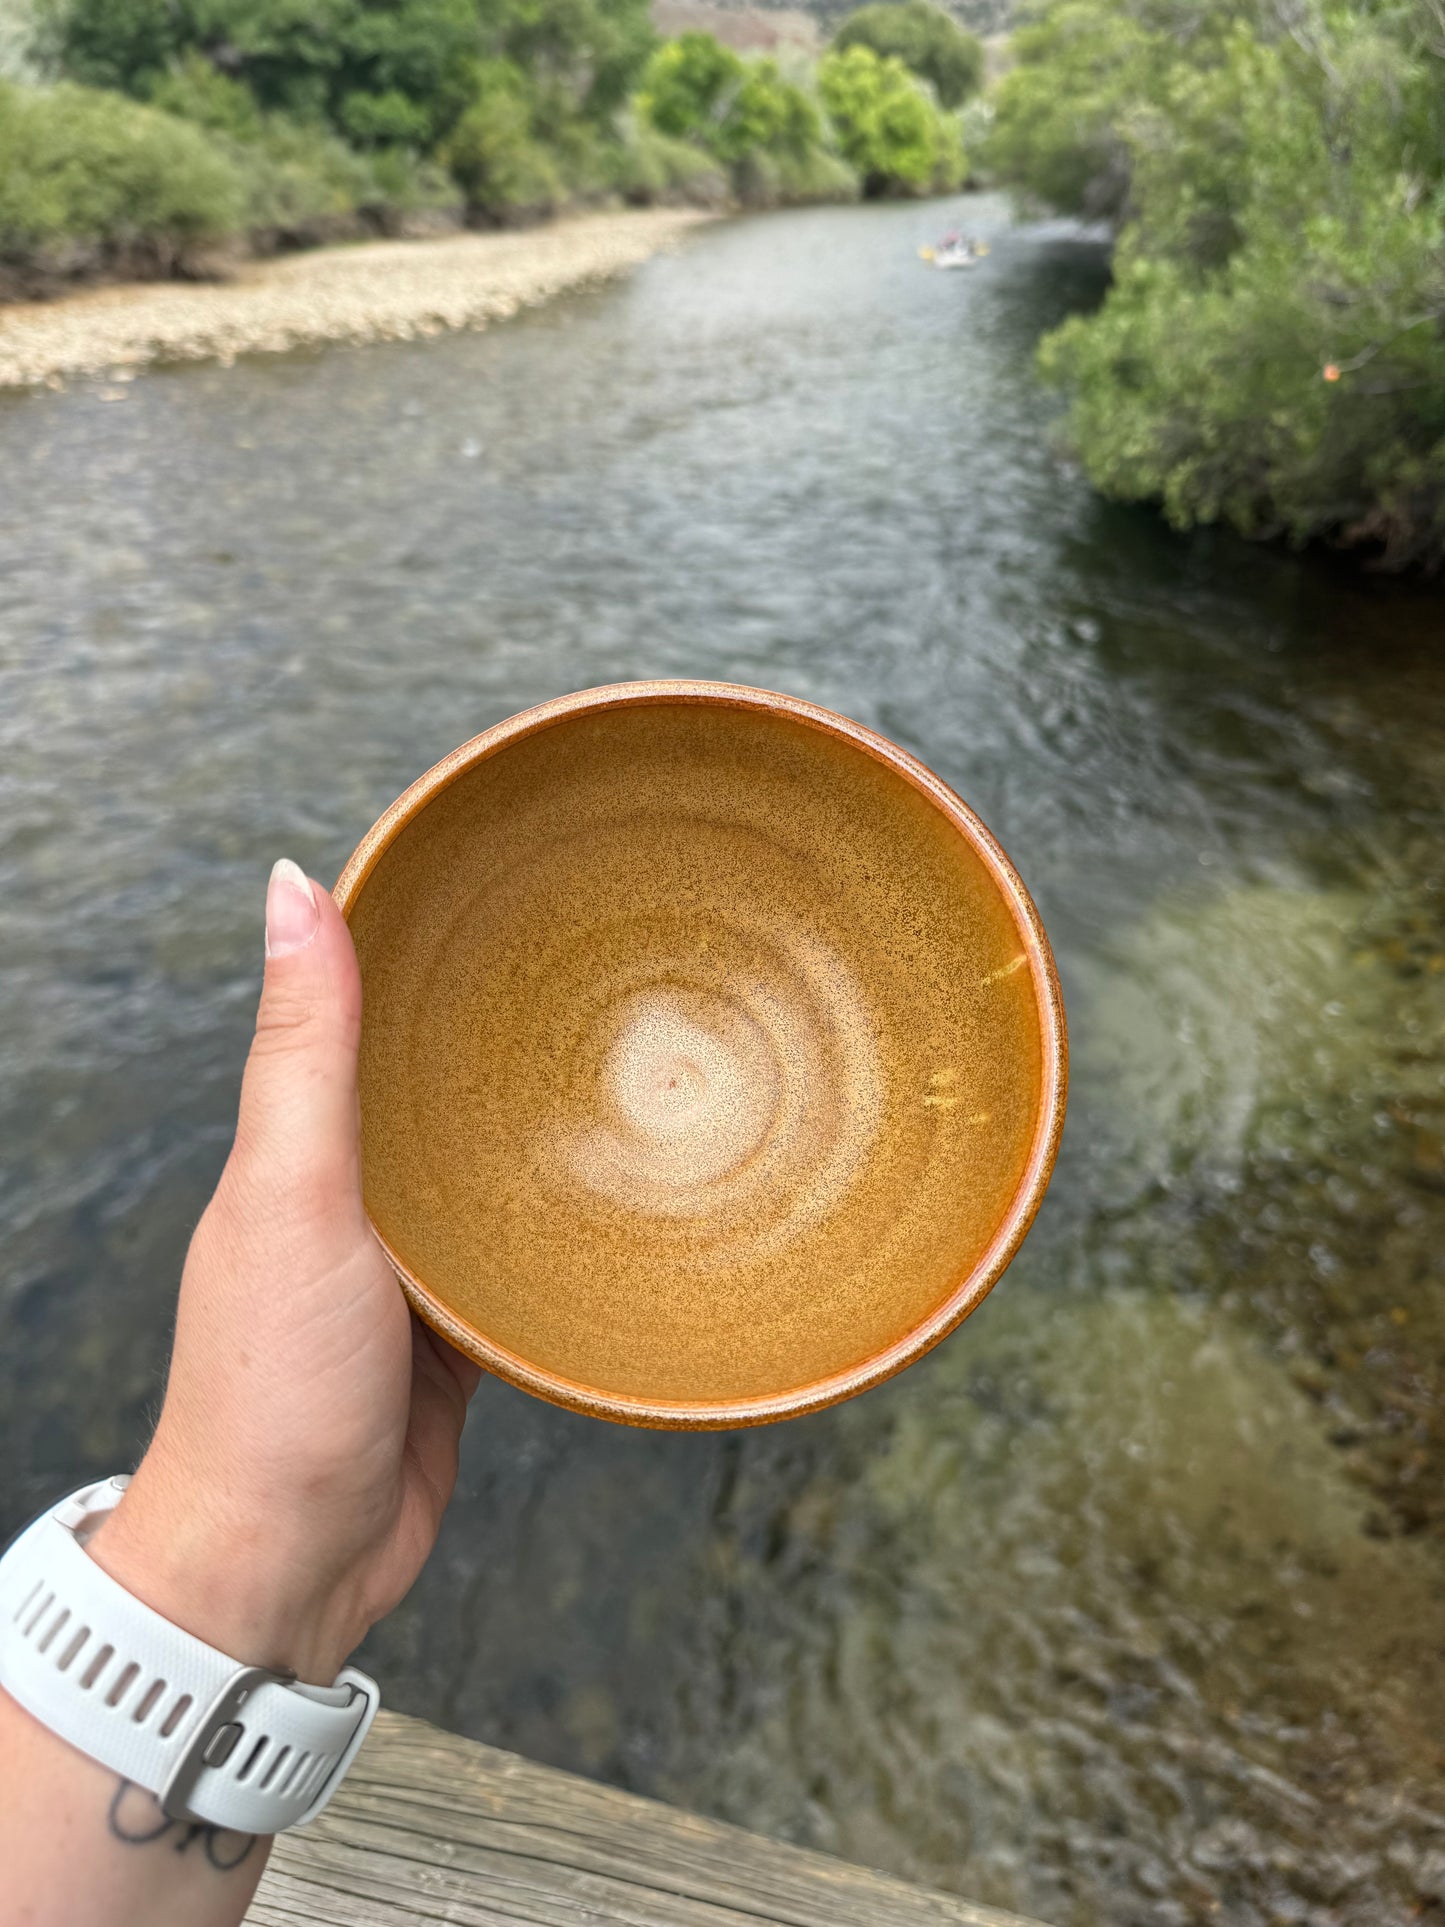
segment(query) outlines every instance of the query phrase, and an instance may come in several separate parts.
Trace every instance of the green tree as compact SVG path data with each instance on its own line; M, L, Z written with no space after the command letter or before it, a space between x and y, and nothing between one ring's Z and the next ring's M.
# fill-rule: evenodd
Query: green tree
M1158 98L1167 59L1163 44L1127 11L1108 0L1062 0L1041 19L1020 29L1012 38L1016 64L997 88L987 159L1001 175L1054 208L1093 219L1119 219L1127 203L1132 163L1126 127L1133 102Z
M40 0L37 9L37 46L45 65L82 84L143 95L194 42L189 10L164 0Z
M733 158L755 151L801 159L819 144L821 133L820 115L812 99L799 88L786 80L772 59L758 59L748 63L746 75L735 96L723 129L725 145L734 150Z
M930 83L942 107L954 110L979 89L983 75L984 60L982 43L930 0L875 0L849 14L834 37L833 46L840 50L863 45L882 57L897 56L911 72Z
M646 120L660 132L675 139L690 140L715 150L720 130L747 74L743 59L709 34L691 31L664 43L652 56L642 76L638 105Z
M801 160L820 145L822 129L814 100L785 78L776 63L769 59L745 60L707 34L689 33L662 45L652 57L643 76L638 107L651 126L666 136L695 142L731 166L757 153Z
M649 17L648 0L503 0L496 17L495 50L527 73L540 93L555 93L569 109L596 120L612 115L625 105L657 41Z
M1032 192L1065 207L1110 214L1120 228L1113 287L1098 314L1074 319L1042 344L1042 368L1070 397L1069 431L1091 477L1110 495L1158 501L1177 526L1222 520L1249 534L1375 541L1393 563L1445 559L1445 53L1424 12L1337 4L1328 14L1246 15L1224 1L1176 15L1139 8L1111 18L1090 0L1065 0L1020 38L1020 64L1001 86L991 160Z
M392 0L373 6L362 0L48 0L46 36L54 58L68 77L148 98L185 56L202 56L223 75L245 84L263 109L323 118L352 138L425 144L439 137L471 100L475 65L487 48L476 0Z
M868 194L958 186L964 175L964 159L957 121L940 113L898 57L881 58L865 45L827 54L818 68L820 93L844 157L860 176Z
M163 263L179 261L193 245L223 236L239 225L244 209L244 186L236 167L203 131L111 92L65 84L44 90L0 82L0 257L10 261L33 259L60 242L87 244L107 256L149 252Z
M433 148L476 103L483 62L504 59L526 74L537 113L554 121L577 115L606 119L624 103L655 41L643 0L391 0L46 0L45 38L53 61L71 78L149 98L183 60L203 58L224 76L245 84L263 110L323 120L357 144Z
M561 198L563 183L554 157L533 135L534 100L526 76L511 63L496 60L479 70L475 98L449 135L439 156L464 192L471 208L494 215L516 208L542 211Z

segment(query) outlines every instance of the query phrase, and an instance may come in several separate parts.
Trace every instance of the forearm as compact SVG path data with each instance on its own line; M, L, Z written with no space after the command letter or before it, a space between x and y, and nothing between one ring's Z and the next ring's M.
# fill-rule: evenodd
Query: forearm
M456 1476L458 1439L478 1370L415 1322L366 1216L361 1190L356 1068L362 986L345 922L327 893L283 861L268 887L265 985L232 1154L188 1252L165 1402L151 1448L116 1509L73 1543L134 1600L211 1651L209 1657L273 1675L263 1691L285 1693L281 1678L327 1689L367 1630L403 1597L431 1547ZM149 1791L115 1776L0 1691L0 1927L233 1927L247 1913L271 1840L167 1817ZM268 1774L291 1756L291 1774L314 1754L285 1747L240 1804L200 1805L254 1824L300 1814L333 1791L376 1699L348 1679L348 1696L300 1693L316 1762L333 1761L323 1786L281 1778L267 1800ZM126 1765L149 1753L153 1787L176 1784L154 1752L101 1749ZM60 1724L83 1740L87 1725L66 1719ZM250 1769L238 1761L232 1792Z
M0 1690L0 1865L5 1869L0 1894L2 1927L157 1927L234 1927L245 1915L269 1854L271 1840L167 1819L150 1794L132 1786L55 1736Z
M57 1736L12 1698L0 1691L0 1918L1 1927L214 1927L231 1927L243 1918L269 1853L270 1839L167 1816L149 1790L124 1779ZM314 1562L303 1555L280 1507L269 1534L244 1529L216 1494L202 1503L188 1502L184 1479L167 1478L159 1435L123 1501L88 1537L88 1556L127 1590L170 1622L245 1664L282 1669L323 1685L333 1680L358 1632L340 1630L329 1587L313 1597L304 1581Z

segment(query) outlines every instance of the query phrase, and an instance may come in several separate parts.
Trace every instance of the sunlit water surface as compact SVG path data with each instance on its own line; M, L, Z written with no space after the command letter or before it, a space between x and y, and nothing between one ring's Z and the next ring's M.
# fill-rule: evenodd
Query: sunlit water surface
M329 878L385 802L455 742L542 696L618 678L688 673L769 684L843 709L923 755L985 815L1025 873L1059 950L1076 1051L1072 1115L1051 1197L1008 1280L963 1332L902 1379L828 1415L743 1436L673 1437L612 1430L484 1385L468 1432L459 1497L423 1582L368 1647L392 1703L509 1747L1070 1926L1390 1927L1445 1912L1443 1363L1445 662L1440 595L1216 537L1174 538L1148 513L1104 506L1056 452L1030 358L1039 330L1100 294L1100 256L1061 229L1014 228L997 200L962 205L806 212L714 227L624 283L477 336L142 375L116 404L95 385L0 406L0 1249L4 1249L0 1416L8 1528L62 1487L131 1459L154 1409L184 1243L223 1159L258 978L263 877L282 852ZM971 274L927 272L915 250L958 216L995 245Z

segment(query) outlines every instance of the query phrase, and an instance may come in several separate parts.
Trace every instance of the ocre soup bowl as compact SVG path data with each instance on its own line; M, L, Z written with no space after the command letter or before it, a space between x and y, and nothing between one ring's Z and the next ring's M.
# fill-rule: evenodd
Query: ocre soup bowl
M979 1305L1017 1251L1047 1187L1062 1127L1067 1081L1066 1026L1056 970L1039 916L1010 861L977 816L921 763L873 731L802 700L725 683L639 682L569 694L496 725L442 760L395 801L362 840L335 888L359 955L365 995L359 1079L367 1212L412 1306L430 1326L493 1373L558 1405L629 1424L699 1430L762 1423L817 1410L888 1378L930 1349Z

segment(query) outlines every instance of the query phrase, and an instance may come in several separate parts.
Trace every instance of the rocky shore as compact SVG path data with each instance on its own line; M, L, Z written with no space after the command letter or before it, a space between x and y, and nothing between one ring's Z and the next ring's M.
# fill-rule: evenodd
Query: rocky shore
M242 353L276 352L315 342L402 339L488 324L573 287L617 275L677 241L704 216L692 209L647 209L591 214L524 231L452 235L432 240L367 243L303 253L247 268L230 280L213 283L153 283L104 288L51 301L0 307L0 387L29 386L134 367L153 360L231 359Z

